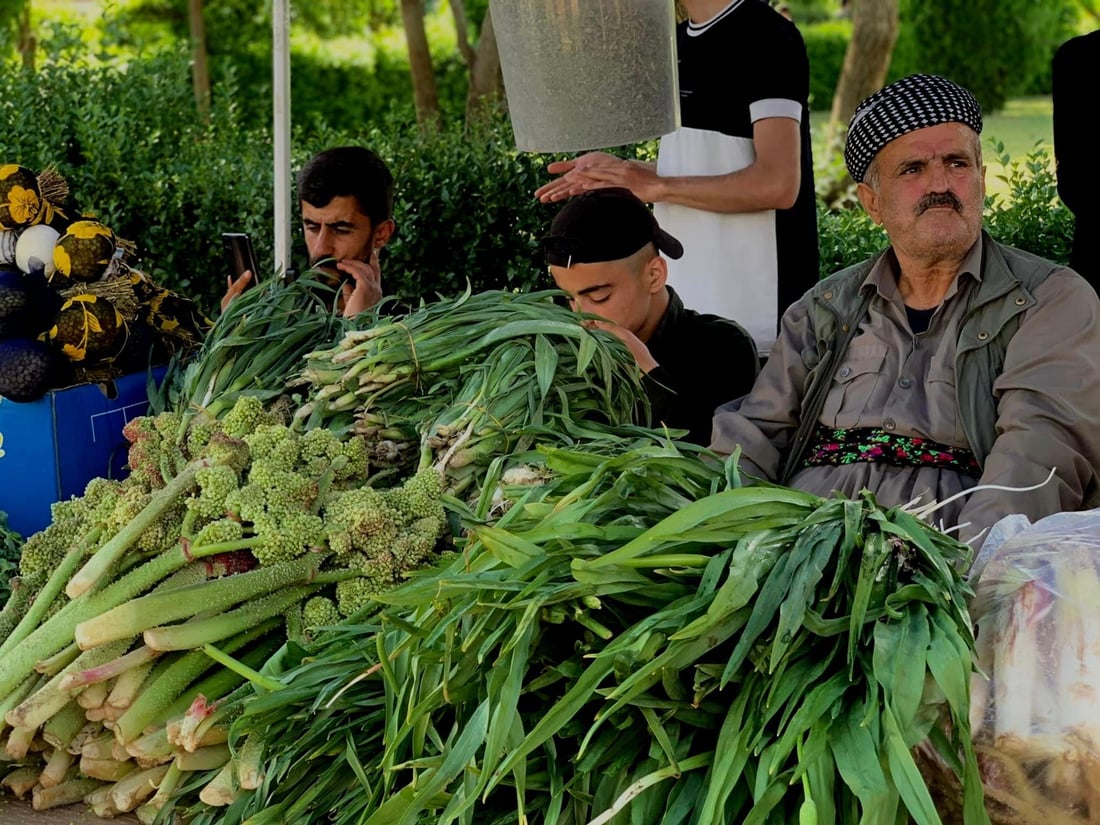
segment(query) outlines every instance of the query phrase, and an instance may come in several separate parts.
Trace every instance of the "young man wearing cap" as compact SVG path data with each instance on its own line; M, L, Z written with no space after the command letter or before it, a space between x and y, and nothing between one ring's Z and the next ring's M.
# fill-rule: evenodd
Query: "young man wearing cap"
M818 244L808 108L809 64L802 36L792 22L760 0L682 0L688 18L676 28L681 127L661 138L656 165L597 152L547 166L549 172L561 175L535 191L542 201L556 201L601 186L624 186L653 207L660 224L683 241L686 255L670 264L669 281L681 295L686 306L737 320L752 334L762 356L771 350L781 313L818 280Z
M859 104L849 127L844 157L867 213L886 230L891 246L873 259L842 271L814 287L784 315L778 342L751 393L716 414L714 449L727 455L740 445L743 472L821 494L872 491L882 504L941 501L979 485L997 484L1029 491L980 490L954 500L933 516L938 523L958 527L964 539L975 538L1006 514L1021 513L1033 520L1052 513L1095 506L1100 479L1100 300L1086 281L1070 269L997 243L982 230L984 187L978 103L968 91L944 78L918 74L892 83Z
M392 213L394 183L392 173L378 155L365 147L345 146L325 150L308 161L299 173L297 182L305 240L311 268L328 259L319 269L330 274L334 282L341 282L340 309L345 317L352 317L378 303L383 296L378 252L391 237L395 229ZM251 283L252 273L245 272L237 280L228 279L226 292L221 301L223 311L230 301Z
M757 373L758 359L752 338L741 326L730 320L685 309L678 295L668 286L666 256L675 260L684 253L681 243L661 228L645 204L624 189L600 189L570 200L557 214L543 243L546 261L557 286L568 294L574 309L608 319L591 323L618 336L628 346L644 373L654 423L689 431L688 440L705 446L710 441L713 413L719 405L749 392Z

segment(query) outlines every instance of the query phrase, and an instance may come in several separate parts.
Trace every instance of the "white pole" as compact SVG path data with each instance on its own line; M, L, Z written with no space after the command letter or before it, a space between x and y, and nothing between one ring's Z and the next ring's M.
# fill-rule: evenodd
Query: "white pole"
M273 247L276 272L283 278L290 267L291 186L290 175L290 58L289 54L290 0L273 0L273 107L274 117L273 128L274 150L274 232Z

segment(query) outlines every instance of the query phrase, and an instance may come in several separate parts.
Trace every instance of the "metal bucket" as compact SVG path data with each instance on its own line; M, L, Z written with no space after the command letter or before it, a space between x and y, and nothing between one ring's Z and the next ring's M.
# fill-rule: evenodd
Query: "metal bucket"
M490 0L515 142L519 150L542 152L575 151L623 145L668 134L680 125L676 68L674 3L670 0Z

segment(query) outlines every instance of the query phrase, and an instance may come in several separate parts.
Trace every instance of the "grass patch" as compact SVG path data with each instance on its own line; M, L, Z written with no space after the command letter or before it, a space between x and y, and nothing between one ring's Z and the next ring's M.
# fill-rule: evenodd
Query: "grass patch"
M988 194L1007 194L1008 188L1002 177L1007 173L994 146L998 143L1003 144L1005 153L1012 163L1023 162L1031 152L1039 148L1045 149L1053 161L1052 103L1049 95L1014 99L1009 101L1003 110L986 118L983 130L983 156L987 167L986 182Z

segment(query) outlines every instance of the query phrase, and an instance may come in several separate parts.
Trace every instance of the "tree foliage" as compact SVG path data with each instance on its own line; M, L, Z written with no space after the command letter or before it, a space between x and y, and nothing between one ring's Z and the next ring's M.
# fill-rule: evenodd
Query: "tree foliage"
M948 77L971 90L988 113L1001 109L1008 98L1031 90L1046 77L1048 89L1050 64L1055 47L1073 32L1079 8L1075 0L901 0L900 9L902 24L890 73L891 80L915 72L935 73Z

